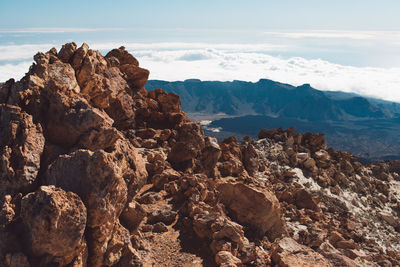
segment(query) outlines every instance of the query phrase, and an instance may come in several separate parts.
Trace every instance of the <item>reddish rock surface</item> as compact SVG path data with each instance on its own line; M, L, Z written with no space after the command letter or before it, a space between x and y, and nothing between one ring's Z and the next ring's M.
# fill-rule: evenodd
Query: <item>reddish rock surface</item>
M85 206L77 195L71 192L67 193L61 189L50 186L41 186L38 190L23 197L21 203L21 218L29 233L30 247L33 254L37 257L43 257L40 264L49 263L57 263L60 265L66 265L72 262L78 256L85 246L83 235L86 225L86 219L87 215Z
M214 138L205 136L199 123L191 121L182 110L179 96L159 89L147 92L145 86L149 74L123 46L104 55L85 44L79 47L74 43L64 44L59 52L54 49L34 56L35 62L20 81L10 80L0 86L0 266L274 266L400 266L400 220L400 163L392 161L363 165L351 154L328 148L323 134L297 133L295 128L260 130L258 141L247 137L241 142L231 136L220 143Z

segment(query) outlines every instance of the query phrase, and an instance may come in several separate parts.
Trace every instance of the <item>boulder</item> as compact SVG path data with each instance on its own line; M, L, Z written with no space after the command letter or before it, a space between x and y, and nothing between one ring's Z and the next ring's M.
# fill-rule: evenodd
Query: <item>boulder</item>
M267 234L270 239L273 240L281 236L286 232L285 223L283 220L279 203L275 195L267 190L258 190L241 183L222 183L217 185L221 202L227 207L238 222L248 224L254 227L258 232L261 235Z
M57 262L61 265L67 265L79 254L83 246L83 235L85 230L87 213L84 205L80 198L73 192L66 192L62 189L51 186L41 186L38 190L23 197L21 203L21 215L23 222L27 229L29 236L29 243L33 254L38 257L50 255L53 262Z

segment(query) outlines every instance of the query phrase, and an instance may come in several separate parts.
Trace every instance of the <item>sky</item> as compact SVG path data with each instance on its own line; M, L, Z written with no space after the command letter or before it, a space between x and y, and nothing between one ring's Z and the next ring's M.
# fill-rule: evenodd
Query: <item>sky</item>
M174 0L138 1L94 1L2 0L0 4L0 83L12 77L18 79L27 71L36 51L46 51L53 47L60 48L63 43L74 41L79 45L84 41L92 48L105 53L111 49L123 45L139 60L142 66L149 69L151 79L178 80L197 78L204 80L240 80L255 81L266 78L295 85L307 83L318 89L350 92L400 102L400 4L399 0L346 0L327 1L321 0L241 1L237 0L191 1Z

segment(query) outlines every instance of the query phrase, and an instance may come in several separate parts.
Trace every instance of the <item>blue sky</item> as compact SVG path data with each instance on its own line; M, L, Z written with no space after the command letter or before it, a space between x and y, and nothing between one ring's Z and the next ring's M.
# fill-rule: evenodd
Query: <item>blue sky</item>
M108 0L86 1L78 0L62 1L40 0L36 1L26 0L2 0L0 12L1 22L0 26L4 28L25 27L117 27L173 28L180 27L186 28L241 29L291 29L372 30L398 30L400 26L398 16L400 9L400 2L396 0L337 0L333 1L315 0L284 0L280 1L256 0L213 0L191 1L175 0L131 1L127 0L113 1Z
M296 85L307 83L318 89L352 92L400 102L400 0L342 0L330 1L320 0L254 1L222 0L184 1L180 0L132 1L123 0L117 1L64 1L0 0L0 83L11 77L19 79L24 75L32 61L32 56L38 51L46 51L53 47L59 48L64 43L74 41L79 45L84 42L104 53L113 48L125 45L142 64L151 71L150 79L177 80L197 78L205 80L241 80L256 81L262 77Z

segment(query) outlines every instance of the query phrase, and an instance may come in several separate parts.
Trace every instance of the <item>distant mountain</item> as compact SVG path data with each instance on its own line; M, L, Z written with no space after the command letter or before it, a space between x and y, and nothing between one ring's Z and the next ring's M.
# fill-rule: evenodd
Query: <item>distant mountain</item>
M183 110L195 119L213 121L204 128L207 134L216 136L221 139L230 135L241 137L245 135L256 136L260 128L271 128L296 126L299 132L309 131L326 133L328 144L336 149L347 151L367 160L400 159L400 104L372 98L363 97L352 93L319 91L306 84L298 87L269 80L262 79L255 83L240 81L227 82L211 81L202 81L195 79L173 82L153 80L147 82L146 87L149 91L156 88L162 88L168 92L180 94ZM216 114L225 114L217 117Z
M307 84L296 87L290 85L263 79L255 83L240 81L227 82L191 80L179 82L170 82L155 80L148 81L146 89L162 88L169 92L175 92L181 96L182 106L185 111L191 113L198 112L211 114L222 113L230 115L265 115L273 117L284 117L295 118L310 121L336 121L400 117L400 104L366 98L353 94L338 92L327 92L316 90Z

